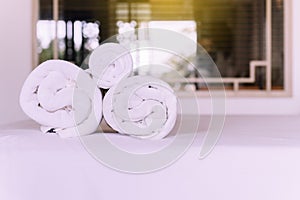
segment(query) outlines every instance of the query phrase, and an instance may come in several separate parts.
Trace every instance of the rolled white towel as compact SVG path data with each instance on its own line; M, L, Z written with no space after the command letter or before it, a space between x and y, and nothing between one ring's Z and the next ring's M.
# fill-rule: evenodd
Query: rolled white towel
M97 81L98 87L101 88L106 89L110 88L118 83L122 78L127 77L132 74L133 66L133 62L130 53L126 48L119 44L115 43L104 43L95 49L91 54L89 60L89 71L94 77Z
M79 135L86 135L96 131L102 117L102 95L96 85L95 81L88 74L78 67L70 62L59 60L49 60L41 64L30 73L25 82L21 91L19 102L24 112L31 118L40 124L43 132L57 133L62 137L71 137Z
M173 91L169 85L161 80L147 76L131 76L133 77L126 78L122 80L115 86L109 89L103 100L103 114L106 121L112 128L120 133L144 139L161 139L168 135L175 125L177 114L177 99Z

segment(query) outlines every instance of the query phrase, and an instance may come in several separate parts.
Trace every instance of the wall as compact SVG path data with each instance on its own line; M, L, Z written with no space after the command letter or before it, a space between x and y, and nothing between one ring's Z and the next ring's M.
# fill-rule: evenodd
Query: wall
M19 106L18 99L21 87L26 77L32 68L32 55L31 44L32 28L31 24L32 20L32 11L31 0L0 0L0 25L1 29L0 34L0 71L0 91L1 95L0 106L0 124L8 123L14 120L20 120L26 118Z

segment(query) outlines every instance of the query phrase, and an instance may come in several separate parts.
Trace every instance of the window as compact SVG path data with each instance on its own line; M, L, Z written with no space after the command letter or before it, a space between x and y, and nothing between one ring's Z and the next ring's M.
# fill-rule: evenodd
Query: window
M64 0L39 0L39 18L37 22L37 33L39 62L53 58L58 58L71 61L84 68L88 67L83 62L87 55L103 41L119 32L118 22L129 23L135 22L135 28L146 27L161 27L182 33L199 43L205 48L216 64L223 78L216 80L213 73L208 81L213 83L224 82L226 88L229 93L236 96L243 94L258 96L289 95L291 90L290 86L289 61L287 51L289 43L286 42L288 37L288 27L285 22L288 16L286 3L290 1L280 0L147 0L88 0L84 1ZM183 91L187 89L197 90L200 94L207 92L205 87L200 87L198 82L201 78L192 73L187 64L182 68L188 72L186 78L192 82L187 88L185 83L174 86L176 90ZM151 54L145 52L138 56L144 61L151 60ZM144 71L136 73L148 73Z

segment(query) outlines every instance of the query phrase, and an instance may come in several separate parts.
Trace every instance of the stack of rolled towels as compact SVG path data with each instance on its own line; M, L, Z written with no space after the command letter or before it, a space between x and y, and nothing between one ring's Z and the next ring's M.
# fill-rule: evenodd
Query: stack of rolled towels
M103 117L108 125L118 133L142 139L161 139L167 136L175 126L177 114L177 98L172 89L168 84L161 80L150 76L133 76L133 60L128 49L117 43L105 43L96 48L91 54L89 58L89 68L84 70L69 62L61 60L49 60L41 64L30 73L25 82L21 91L20 98L20 104L24 112L32 119L40 124L42 132L47 133L54 133L64 138L87 135L96 132ZM105 90L105 95L101 94Z

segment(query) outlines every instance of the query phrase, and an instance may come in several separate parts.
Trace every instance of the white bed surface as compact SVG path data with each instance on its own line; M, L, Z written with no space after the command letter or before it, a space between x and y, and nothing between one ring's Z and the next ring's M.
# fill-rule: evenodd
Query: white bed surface
M83 147L77 138L69 139L62 139L54 135L45 135L40 132L37 124L30 121L19 122L1 127L0 136L0 200L91 200L110 199L114 200L124 199L128 200L137 199L149 200L158 199L183 200L181 199L196 200L202 199L215 200L223 199L228 200L240 199L247 200L289 200L300 200L300 116L283 116L279 117L263 116L227 116L221 138L211 154L203 160L198 159L202 140L208 123L208 118L202 118L197 137L192 146L177 162L166 168L153 173L134 175L113 170L97 162ZM157 146L167 144L172 136L162 141L150 142L138 142L134 139L125 136L113 135L110 137L114 143L132 150L139 150L148 151ZM189 122L184 122L187 127Z

